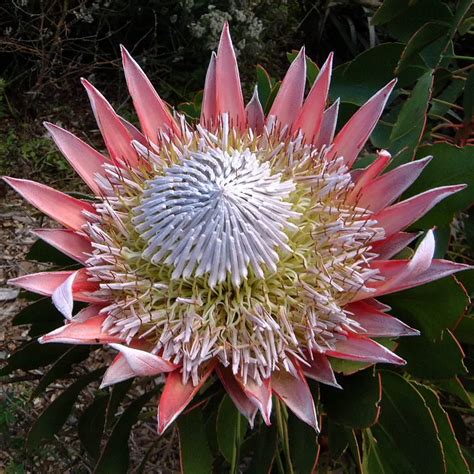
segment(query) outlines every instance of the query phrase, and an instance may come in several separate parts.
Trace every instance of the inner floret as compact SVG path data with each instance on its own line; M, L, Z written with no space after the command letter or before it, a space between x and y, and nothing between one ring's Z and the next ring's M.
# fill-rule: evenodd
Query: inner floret
M276 271L279 258L276 247L291 253L285 230L299 230L290 220L301 215L291 210L292 204L284 200L296 189L292 180L281 181L281 173L271 174L269 163L260 163L256 155L248 149L229 152L215 149L204 152L191 152L188 158L166 169L163 174L148 181L133 220L137 231L146 243L142 256L155 264L162 263L173 266L172 279L197 277L208 274L210 288L225 280L229 276L236 287L247 277L249 264L258 278L264 278L263 263L269 271Z
M125 170L107 169L113 192L104 203L96 205L97 222L89 224L89 233L96 251L88 263L88 272L99 282L104 298L112 303L101 310L108 315L102 330L130 341L137 338L145 342L151 351L183 367L183 379L197 381L200 366L214 357L245 379L251 377L258 382L277 370L293 371L292 357L305 358L313 351L321 352L332 347L350 331L360 331L360 327L343 308L354 295L379 275L368 264L375 256L371 251L371 244L385 236L369 212L347 203L346 198L354 183L342 159L326 160L325 152L303 143L301 139L284 140L274 135L232 137L232 147L223 130L216 135L199 130L187 134L188 142L163 145L158 156L147 151L152 167L128 176Z

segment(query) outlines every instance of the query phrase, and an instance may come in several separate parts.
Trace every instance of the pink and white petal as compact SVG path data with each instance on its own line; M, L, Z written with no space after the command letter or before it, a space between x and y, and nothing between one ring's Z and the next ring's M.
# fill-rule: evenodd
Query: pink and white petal
M388 207L372 216L377 221L380 226L384 228L386 237L390 236L399 231L404 229L421 217L438 203L449 196L465 189L466 185L462 184L458 185L445 186L432 189Z
M255 416L257 412L257 407L247 396L233 375L232 370L221 365L217 365L216 371L226 391L241 414L247 418L251 427L253 428Z
M134 377L136 376L135 372L131 369L126 359L122 354L118 354L114 359L106 371L103 377L101 384L99 388L102 389L114 384L116 384Z
M259 410L261 413L265 423L268 427L271 423L272 400L271 379L264 379L260 385L254 380L249 377L244 381L238 374L235 378L246 395Z
M151 141L155 143L159 142L159 132L163 131L167 133L171 132L175 134L180 135L179 129L163 100L159 96L146 75L138 64L131 56L125 48L121 46L123 66L128 87L135 108L143 131L146 137Z
M385 260L389 259L398 253L409 245L419 234L415 233L398 232L383 240L375 242L371 244L373 253L378 254L378 259Z
M353 180L356 185L349 195L349 199L353 202L353 198L357 196L362 189L374 179L388 166L392 159L390 153L385 150L379 150L377 153L377 157L370 165L363 169L355 169L350 172Z
M275 117L277 121L282 127L287 126L291 128L294 122L300 113L303 102L306 78L306 60L304 46L298 54L290 66L271 108L268 117Z
M341 156L344 157L344 161L349 168L353 165L359 153L364 146L378 121L381 115L389 96L397 82L395 78L372 97L357 111L340 131L334 140L333 146L328 155L328 159L334 159Z
M78 273L78 271L75 271L60 285L56 288L52 294L51 298L53 303L56 308L66 319L70 320L72 319L73 303L74 305L73 294L73 283L74 283Z
M301 365L304 374L307 378L338 388L342 388L337 381L333 370L326 356L313 350L311 354L306 358L306 362L310 365Z
M325 108L330 84L332 68L333 53L330 53L326 61L322 67L304 103L296 121L292 129L296 134L300 129L304 135L307 142L312 143L317 141L322 125Z
M83 264L87 261L93 250L89 239L73 231L65 229L45 229L44 228L33 231L34 234L66 255Z
M132 370L139 376L152 376L166 372L170 372L175 370L179 367L158 356L147 351L120 344L110 344L111 347L123 354Z
M55 290L69 278L75 271L59 271L55 272L42 272L19 277L9 280L9 284L11 284L32 292L48 296L52 296ZM93 293L99 289L98 283L94 282L88 281L88 276L85 269L80 269L77 273L72 287L74 300L78 301L96 303L103 300L93 296Z
M338 98L330 107L326 109L323 115L323 118L318 137L314 143L317 149L321 149L322 146L332 143L335 133L339 109L340 99Z
M82 83L87 91L96 120L107 148L114 162L123 162L134 168L138 166L139 162L136 152L131 145L132 137L127 128L123 123L110 104L100 92L86 80L82 78Z
M391 307L373 298L368 298L364 300L364 303L379 311L384 312L390 311Z
M104 156L89 145L71 133L52 123L44 122L44 125L51 135L55 143L71 165L96 196L102 195L103 191L96 181L96 175L105 176L103 165L109 161Z
M244 103L237 62L229 31L229 29L227 21L224 25L221 36L216 59L216 101L217 115L228 114L230 125L243 130L246 124L246 119L244 107Z
M157 419L158 421L158 434L162 434L187 406L198 392L215 369L216 363L213 361L205 368L200 379L195 386L190 379L185 385L182 380L182 375L180 371L176 370L169 373L159 402Z
M425 272L410 275L405 279L400 279L395 277L392 284L390 279L386 282L380 282L379 284L371 285L372 291L368 292L360 292L353 298L352 302L364 300L368 297L376 297L400 291L422 285L445 277L461 271L472 269L474 267L467 265L453 262L441 259L433 259L429 268ZM380 268L382 275L396 275L403 272L409 261L403 260L393 260L380 262L374 261L373 263L375 267Z
M371 337L393 337L419 335L419 331L410 327L398 319L384 313L375 309L370 305L363 301L345 305L345 310L351 313L349 317L359 323L365 331L359 334Z
M245 111L246 111L247 121L248 127L254 131L259 134L263 131L265 118L263 109L259 99L258 91L258 87L256 85L251 99L247 105Z
M216 56L215 52L212 52L210 61L206 75L202 103L200 123L209 129L212 129L217 123L217 113L216 90Z
M97 344L106 344L123 342L123 340L117 336L110 335L102 330L102 326L107 316L103 315L97 315L99 316L92 317L82 322L76 322L74 321L54 330L38 339L39 343L64 343L80 345Z
M395 354L391 351L380 344L366 337L353 334L348 334L347 339L338 341L336 342L334 350L327 350L326 355L337 358L370 363L388 363L400 365L406 364L406 361Z
M433 157L429 157L411 162L398 167L380 176L362 188L356 199L358 207L369 209L373 212L377 212L391 204L416 180Z
M123 125L124 125L130 134L133 140L137 142L146 147L148 144L148 142L145 136L132 124L122 117L118 116Z
M309 425L318 433L319 429L314 402L311 392L301 369L297 368L298 374L298 378L284 370L276 371L272 373L271 382L272 390L288 407L296 416ZM297 366L296 360L294 363Z
M84 212L95 214L95 209L90 203L71 197L61 192L42 184L23 179L4 177L3 179L25 199L42 212L61 224L73 230L80 230L87 222Z
M100 314L102 309L108 304L107 303L101 304L94 303L96 304L91 304L79 311L72 319L73 322L84 322L91 318L96 316Z

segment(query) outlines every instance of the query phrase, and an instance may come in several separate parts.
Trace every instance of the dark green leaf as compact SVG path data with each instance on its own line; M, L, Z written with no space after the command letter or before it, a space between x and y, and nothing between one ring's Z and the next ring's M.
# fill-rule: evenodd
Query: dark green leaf
M379 413L379 404L381 396L380 375L375 373L373 367L348 377L344 377L340 382L343 388L342 390L326 386L321 386L321 399L325 410L332 421L353 428L364 428L373 425L377 420ZM356 405L357 409L353 409Z
M342 455L348 446L347 432L351 431L351 429L339 424L328 418L326 422L328 429L328 441L330 454L332 460L338 460Z
M274 101L279 90L282 82L278 82L274 84L264 107L264 110L265 114L268 114Z
M203 418L201 410L197 408L179 417L177 422L179 431L181 468L183 474L210 474L212 471L212 465L213 461L211 452L207 441Z
M59 431L66 421L80 392L90 383L96 380L105 370L101 368L80 377L57 397L41 414L34 423L28 434L27 441L28 448L34 448L52 439Z
M31 247L26 257L29 260L35 260L33 261L52 263L60 267L79 267L79 263L61 252L41 239L38 239Z
M390 135L390 144L389 148L391 153L396 156L391 166L392 167L406 163L412 160L422 136L425 127L428 107L432 89L433 79L433 72L429 71L422 76L417 82L408 99L403 105L399 115Z
M217 439L220 452L231 465L233 470L237 465L239 455L240 447L247 431L248 423L246 419L241 415L228 395L225 395L219 407L216 425Z
M442 390L456 396L471 408L474 408L474 399L466 390L461 381L458 377L453 377L448 379L436 381L436 385Z
M246 474L265 474L270 473L276 453L277 445L277 429L275 424L269 427L262 424L256 438L254 445L254 451L252 457L252 461Z
M100 456L100 458L94 470L94 474L110 474L108 473L120 474L128 472L129 458L129 454L128 441L132 427L136 422L143 407L159 390L156 389L146 393L135 400L126 408L114 426L111 434Z
M385 0L372 19L373 25L383 25L391 36L406 43L414 33L427 22L434 21L452 22L453 16L449 8L440 0L419 0L415 1L409 0Z
M60 357L69 349L73 346L65 344L40 344L35 341L31 342L28 342L15 351L7 360L7 364L0 370L0 377L19 369L26 370L31 370L46 366L57 360Z
M435 68L439 63L442 51L445 49L448 38L449 24L430 22L423 25L409 40L406 47L403 52L397 67L397 74L402 71L411 64L411 60L418 54L425 52L422 56L429 68ZM425 54L428 47L431 47L430 55Z
M470 73L468 74L467 79L465 83L463 100L464 112L464 121L465 125L470 125L474 117L474 69L471 69Z
M467 146L462 148L446 143L435 144L418 148L417 157L434 156L421 175L410 188L404 197L409 197L435 187L456 184L468 184L467 188L445 199L423 217L415 224L416 228L428 229L435 225L449 224L455 213L465 209L474 203L474 164L472 148Z
M391 314L413 327L419 330L424 337L433 340L437 339L445 328L453 329L463 313L468 303L468 298L462 286L452 277L447 277L419 287L388 295L383 297L383 302L392 307Z
M89 455L94 460L98 460L100 453L100 448L102 435L104 430L105 420L105 416L109 399L108 395L103 393L99 393L94 400L84 411L79 420L78 429L79 438L83 446Z
M288 420L288 433L290 448L291 459L293 467L298 474L310 474L315 472L319 452L320 448L315 431L309 426L291 413L289 413Z
M383 395L381 405L381 412L378 423L366 431L365 442L364 473L395 474L417 474L421 473L444 474L445 470L442 447L437 435L437 429L432 416L421 395L409 382L399 375L383 370L382 378Z
M466 373L466 369L463 363L463 354L461 348L456 340L449 330L445 330L439 339L433 341L422 336L401 339L397 354L407 360L406 371L415 376L425 379L443 379Z
M30 397L32 399L38 396L54 381L70 373L72 365L83 361L88 357L90 350L89 346L73 346L64 353L51 367L43 376L40 380L37 386Z
M469 315L462 318L462 319L456 328L454 332L457 339L461 342L466 344L470 344L474 345L474 317L471 315Z
M122 382L116 384L112 386L109 402L107 407L106 424L107 427L111 427L115 421L115 415L119 406L123 401L133 382L133 379L129 379Z
M270 77L268 73L261 65L257 65L256 69L257 73L257 83L259 99L263 109L266 110L267 108L267 103L271 92L272 86L272 82Z
M438 436L442 443L446 465L446 472L450 474L469 474L470 472L468 465L463 455L447 414L441 406L439 399L435 392L431 388L417 383L415 386L424 399L432 414L436 423L438 430Z
M58 327L64 323L64 318L55 307L52 302L50 297L43 298L29 305L20 311L13 319L12 323L13 325L34 324L38 322L45 322L56 323Z

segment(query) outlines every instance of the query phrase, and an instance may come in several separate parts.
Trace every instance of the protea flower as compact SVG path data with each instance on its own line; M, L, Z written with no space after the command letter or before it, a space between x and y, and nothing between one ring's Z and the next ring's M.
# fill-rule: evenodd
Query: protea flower
M56 124L45 124L63 154L95 194L94 201L79 200L41 184L22 179L4 178L21 196L66 228L40 229L35 234L82 264L81 270L38 273L16 278L10 283L50 297L66 319L65 325L39 339L43 343L102 344L119 351L103 378L102 387L133 377L167 374L158 410L158 430L161 434L186 407L210 376L215 372L239 410L253 423L257 411L270 424L273 393L297 416L317 430L318 420L306 378L338 386L328 357L375 363L405 364L403 359L370 338L415 335L419 332L386 313L390 309L375 298L431 281L467 268L460 264L434 258L434 234L428 231L410 260L391 259L418 235L403 230L444 198L465 188L461 185L440 187L393 204L419 175L431 158L414 161L384 173L392 158L384 149L367 169L351 169L381 114L396 81L392 81L367 101L334 138L339 102L326 107L333 55L329 56L305 100L305 56L303 48L290 67L266 118L256 91L245 108L230 32L225 24L217 54L212 55L206 78L200 123L192 125L179 113L171 112L126 49L122 49L125 76L141 126L141 131L116 114L104 97L87 80L83 81L108 152L104 155ZM73 316L73 300L90 304Z

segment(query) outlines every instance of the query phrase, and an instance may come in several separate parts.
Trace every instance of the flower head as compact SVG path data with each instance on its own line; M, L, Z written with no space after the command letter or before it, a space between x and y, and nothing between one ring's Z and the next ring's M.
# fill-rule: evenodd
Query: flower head
M82 201L28 180L5 178L24 197L66 228L37 230L37 235L84 265L80 270L31 274L12 280L12 284L50 296L67 321L64 326L42 337L39 341L110 345L118 354L104 376L103 387L133 377L168 373L157 416L160 434L177 417L214 371L241 412L252 422L258 410L269 424L273 392L298 416L317 430L317 417L306 377L337 386L328 356L359 361L401 364L405 361L370 337L394 337L418 333L386 312L390 309L376 300L378 296L416 286L466 268L462 265L434 258L434 237L429 230L410 260L391 259L417 236L402 231L441 200L464 186L445 186L393 204L429 163L429 158L414 161L384 173L392 158L383 149L367 169L351 169L372 131L396 82L392 81L363 105L334 138L338 101L326 108L332 61L329 57L305 100L304 95L306 77L304 48L292 63L266 118L256 91L245 108L237 66L227 25L225 24L217 54L212 55L206 79L200 124L189 124L181 114L170 112L138 65L123 48L123 61L127 82L141 126L141 131L117 115L105 98L88 81L83 81L107 149L105 156L65 130L51 124L45 124L62 152L95 194L94 201ZM90 305L73 316L73 301L85 301Z

